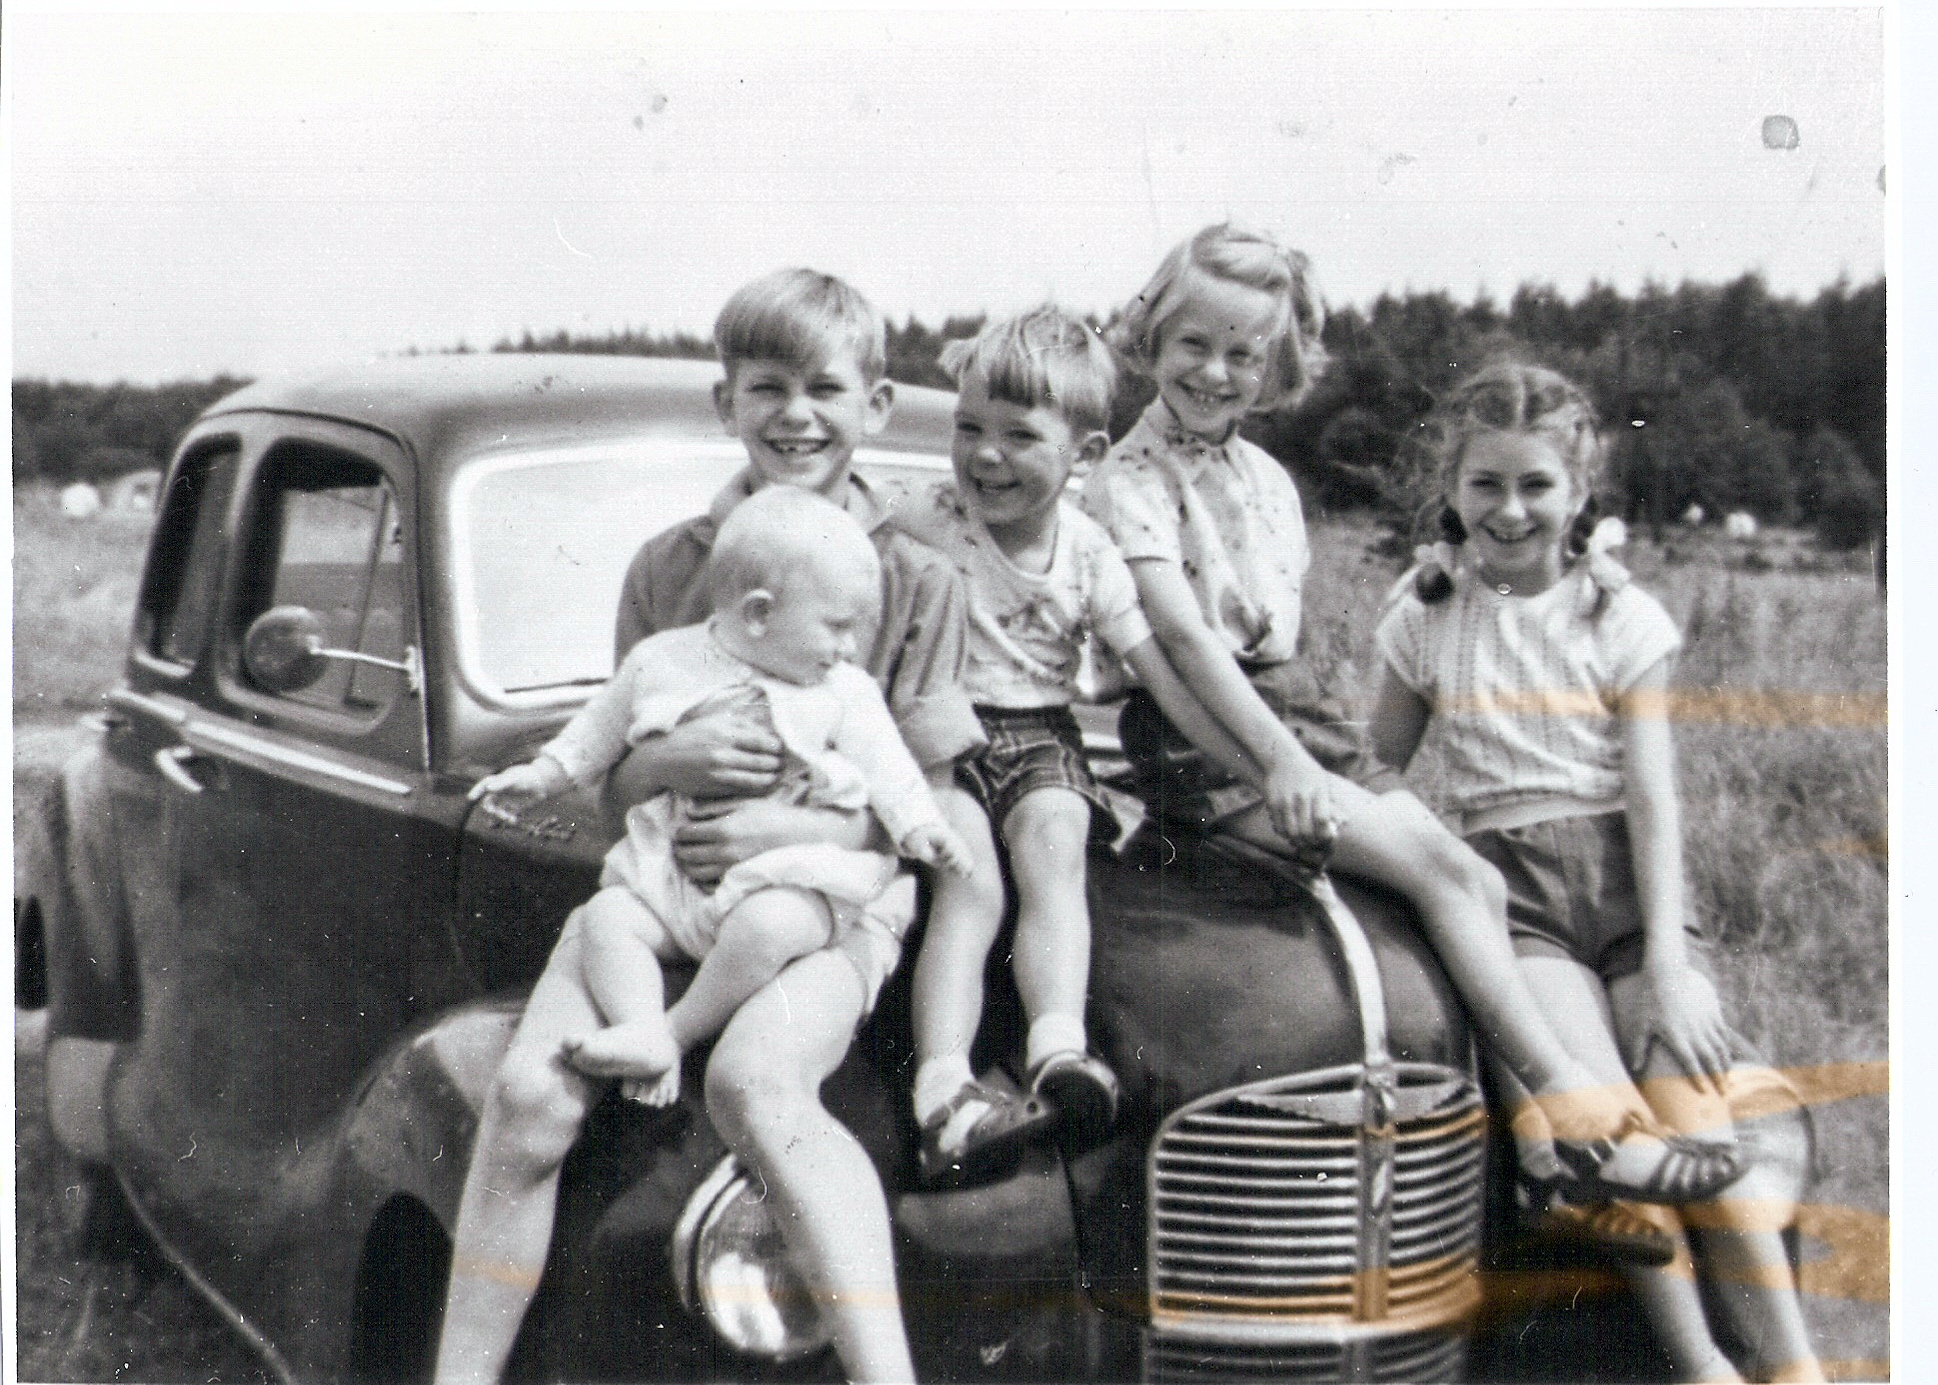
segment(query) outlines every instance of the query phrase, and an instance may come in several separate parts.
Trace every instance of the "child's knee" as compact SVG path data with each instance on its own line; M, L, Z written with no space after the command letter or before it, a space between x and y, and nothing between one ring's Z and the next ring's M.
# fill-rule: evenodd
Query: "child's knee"
M586 1080L568 1073L550 1057L513 1050L499 1067L489 1097L496 1116L494 1128L503 1153L518 1156L533 1164L561 1163L578 1136L588 1105Z
M1046 852L1075 854L1075 864L1080 865L1088 841L1092 811L1090 802L1074 791L1059 788L1038 790L1025 795L1008 814L1002 826L1003 835L1013 855L1020 850L1040 860Z
M586 942L595 947L608 947L628 940L637 932L641 907L628 891L618 887L606 887L595 893L585 904L582 926Z
M760 1056L741 1047L718 1047L707 1066L704 1083L706 1109L720 1135L731 1146L742 1149L763 1115L771 1118L789 1100L789 1085L772 1064L761 1061Z
M1423 843L1431 874L1441 883L1440 888L1460 895L1484 908L1492 917L1505 918L1508 897L1505 881L1499 869L1482 857L1464 842L1432 821L1423 833Z

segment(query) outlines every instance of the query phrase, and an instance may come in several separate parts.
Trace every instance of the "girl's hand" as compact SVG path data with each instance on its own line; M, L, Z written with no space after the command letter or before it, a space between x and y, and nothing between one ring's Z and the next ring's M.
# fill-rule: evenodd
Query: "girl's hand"
M966 878L972 873L973 865L968 845L954 829L942 822L913 828L900 844L900 854L925 865L944 868L957 877Z
M1721 1096L1720 1080L1733 1065L1729 1035L1715 987L1706 975L1681 962L1675 965L1649 965L1644 968L1645 981L1643 1023L1637 1027L1633 1040L1639 1052L1629 1055L1632 1070L1639 1071L1650 1037L1659 1038L1675 1061L1699 1089Z
M1294 845L1309 843L1328 844L1337 836L1338 819L1331 801L1329 777L1316 763L1305 757L1302 763L1277 767L1269 773L1262 788L1263 797L1273 828Z

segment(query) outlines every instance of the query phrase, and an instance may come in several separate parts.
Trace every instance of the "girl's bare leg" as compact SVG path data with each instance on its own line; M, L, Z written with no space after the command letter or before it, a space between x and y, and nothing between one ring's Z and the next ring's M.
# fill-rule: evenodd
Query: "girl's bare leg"
M1581 1142L1608 1135L1631 1112L1646 1112L1646 1105L1624 1070L1599 1079L1568 1051L1529 989L1507 935L1505 889L1498 872L1440 824L1419 801L1403 791L1377 795L1337 777L1332 782L1334 801L1345 817L1331 855L1334 868L1397 889L1414 904L1427 937L1490 1048L1534 1096L1557 1137ZM1638 1136L1621 1141L1602 1168L1604 1178L1630 1186L1643 1186L1668 1154L1661 1142ZM1283 852L1286 848L1260 807L1222 825L1255 844Z
M1625 1265L1623 1273L1646 1311L1681 1381L1736 1381L1742 1378L1715 1342L1698 1291L1688 1243L1676 1210L1630 1203L1632 1211L1649 1218L1676 1240L1676 1259L1660 1269ZM1518 959L1529 988L1568 1051L1600 1080L1611 1086L1629 1081L1614 1031L1608 996L1598 976L1581 964L1563 957L1531 956Z
M1819 1381L1826 1377L1811 1343L1782 1233L1794 1219L1806 1151L1801 1147L1755 1163L1720 1197L1683 1209L1706 1274L1739 1337L1753 1349L1757 1363L1770 1380ZM1726 1097L1692 1084L1660 1043L1649 1046L1640 1086L1658 1117L1672 1129L1705 1139L1728 1140L1733 1132ZM1628 1030L1643 1008L1638 1000L1646 979L1637 973L1616 979L1609 988L1613 1019L1624 1049L1632 1053L1643 1047ZM1734 1073L1724 1079L1726 1093L1733 1079Z

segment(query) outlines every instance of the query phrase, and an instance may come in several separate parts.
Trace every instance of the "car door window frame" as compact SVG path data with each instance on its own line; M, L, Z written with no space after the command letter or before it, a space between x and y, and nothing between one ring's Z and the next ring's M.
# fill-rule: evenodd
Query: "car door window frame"
M226 594L216 635L216 683L221 699L255 723L265 722L329 743L415 769L428 767L428 742L421 679L414 689L406 673L355 663L339 675L347 688L383 686L390 692L383 705L367 715L257 688L242 666L242 645L249 626L275 599L276 546L265 540L263 526L275 520L267 508L275 498L299 488L276 485L280 467L303 464L304 457L370 467L395 510L386 522L399 542L396 650L400 661L422 660L421 606L414 564L417 548L411 466L396 441L373 431L316 420L282 420L246 460L235 497Z
M186 681L206 656L211 635L219 627L231 529L228 522L244 451L243 438L232 430L197 438L185 451L170 475L157 514L156 537L141 580L130 647L133 660L145 670L172 681ZM189 623L194 631L186 640L179 638Z

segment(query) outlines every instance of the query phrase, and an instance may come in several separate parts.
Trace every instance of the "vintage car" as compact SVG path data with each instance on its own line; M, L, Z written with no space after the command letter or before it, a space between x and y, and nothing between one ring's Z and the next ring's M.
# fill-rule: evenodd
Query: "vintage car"
M455 1211L483 1092L566 911L589 894L614 829L589 796L565 797L507 827L466 800L479 776L530 754L608 672L620 574L642 539L702 506L741 461L710 406L710 363L497 354L398 359L242 389L194 423L167 472L121 683L45 802L23 816L15 906L20 951L50 1007L47 1102L56 1136L285 1380L419 1379L435 1340ZM1472 1040L1448 984L1395 899L1145 829L1092 856L1092 1034L1124 1082L1123 1112L1109 1143L1067 1160L1048 1147L997 1184L943 1193L915 1190L905 967L825 1093L876 1162L894 1211L900 1294L924 1380L1437 1380L1455 1378L1480 1306L1486 1139ZM670 1110L603 1100L567 1166L552 1257L513 1358L515 1376L548 1379L832 1379L839 1369L792 1281L758 1189L727 1156L700 1103L696 1067ZM917 479L946 465L951 397L910 387L862 467ZM1016 1005L996 984L978 1063L1017 1064Z

